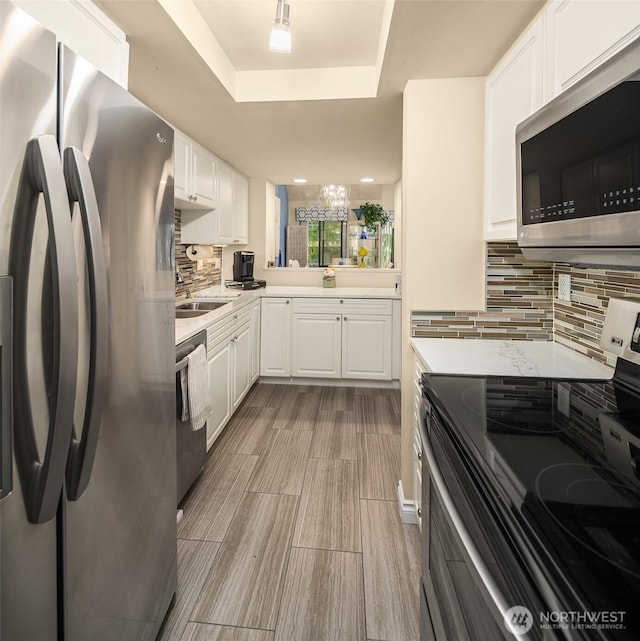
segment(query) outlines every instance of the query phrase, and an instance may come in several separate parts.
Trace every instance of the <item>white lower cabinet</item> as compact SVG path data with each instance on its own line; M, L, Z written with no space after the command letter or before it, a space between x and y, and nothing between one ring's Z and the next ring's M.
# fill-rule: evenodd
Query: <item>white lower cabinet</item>
M212 405L212 412L207 422L207 450L211 447L230 417L232 412L232 343L229 337L226 337L224 342L208 355L209 380Z
M259 300L256 300L251 307L251 321L252 335L251 358L251 383L255 382L258 378L260 373L260 330L261 332L260 319L261 306Z
M342 329L342 378L378 380L391 380L391 362L392 316L356 315L350 314L343 316Z
M212 408L212 413L207 422L207 450L211 447L234 412L248 392L255 379L252 376L252 369L255 335L253 324L253 306L249 305L222 318L211 325L207 331L207 351Z
M394 327L393 302L387 299L277 298L262 298L261 338L261 376L268 376L391 381L394 377L393 364L393 337ZM394 331L400 332L399 322Z
M287 377L291 375L291 298L263 298L261 302L261 325L260 372L262 376L270 376Z
M422 440L420 428L420 408L422 397L420 382L423 371L416 359L415 366L415 374L413 382L413 414L414 424L413 461L414 477L413 492L416 515L418 524L421 530L423 510L428 507L422 504L423 491L422 490Z
M233 371L233 409L235 410L248 391L251 385L251 340L252 338L251 325L250 321L243 324L234 334L232 341Z
M333 314L294 314L292 328L292 376L328 378L341 378L342 316Z

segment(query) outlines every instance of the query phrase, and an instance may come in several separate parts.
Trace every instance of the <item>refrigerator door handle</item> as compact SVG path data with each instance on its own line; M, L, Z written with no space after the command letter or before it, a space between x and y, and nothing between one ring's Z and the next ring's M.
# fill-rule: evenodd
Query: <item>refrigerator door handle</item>
M12 385L12 283L11 277L0 277L0 383L1 387L0 391L2 395L0 403L0 500L12 492L12 396L13 392Z
M14 394L14 448L16 464L23 489L27 517L31 523L44 523L55 517L60 498L71 437L76 386L78 349L77 342L78 320L77 276L70 213L58 146L54 135L42 135L28 142L18 190L11 241L10 268L14 283L14 341L13 352ZM49 236L47 257L51 288L52 320L52 352L51 379L48 390L49 402L49 425L45 454L40 462L32 412L27 361L28 340L27 323L30 263L39 196L43 193Z
M66 473L66 492L69 500L78 500L89 483L94 462L106 397L109 350L109 317L107 277L99 210L89 164L83 153L77 147L69 147L64 150L64 171L70 205L78 201L87 257L91 336L87 396L82 431L79 435L72 434Z

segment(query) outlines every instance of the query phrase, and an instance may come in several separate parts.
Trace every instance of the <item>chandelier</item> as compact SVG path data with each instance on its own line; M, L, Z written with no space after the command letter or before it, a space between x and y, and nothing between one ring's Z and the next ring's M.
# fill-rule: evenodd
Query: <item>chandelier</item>
M326 207L333 210L338 209L346 209L349 204L350 190L349 186L336 184L322 185L321 195Z

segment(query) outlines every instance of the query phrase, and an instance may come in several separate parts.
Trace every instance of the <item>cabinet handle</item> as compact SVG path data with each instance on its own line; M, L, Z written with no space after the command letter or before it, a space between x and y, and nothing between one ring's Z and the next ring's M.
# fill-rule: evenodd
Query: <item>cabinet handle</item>
M340 316L337 316L336 319L336 321L340 321Z
M422 460L422 453L421 451L417 453L417 456L418 460Z
M290 300L286 300L286 303L287 305L290 304Z
M343 304L345 302L342 300L340 300L340 304Z
M421 508L418 508L417 511L417 516L421 518L422 516L422 512Z
M349 320L348 319L345 315L344 320L345 321Z
M236 315L235 313L233 316L233 319L237 319L238 317L237 313Z
M194 201L197 201L197 196L194 195L193 198Z

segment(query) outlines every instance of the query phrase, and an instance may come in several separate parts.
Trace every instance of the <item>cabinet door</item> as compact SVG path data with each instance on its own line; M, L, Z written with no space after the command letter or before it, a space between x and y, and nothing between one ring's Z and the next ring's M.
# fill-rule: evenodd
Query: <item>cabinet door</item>
M129 47L125 33L92 2L73 0L58 0L54 2L35 2L31 0L14 0L14 4L30 15L45 28L55 33L57 39L127 90L128 87Z
M248 243L249 227L248 188L248 181L242 176L238 174L234 174L233 181L233 195L234 199L233 216L233 244L244 244Z
M516 45L498 65L487 79L486 89L485 142L485 238L490 240L505 239L516 240L517 201L516 192L516 146L515 133L517 125L543 105L543 22L540 18L521 38Z
M545 13L547 29L546 39L548 48L546 75L547 79L547 99L554 97L583 77L640 35L640 2L625 0L554 0L547 8Z
M283 298L263 298L261 302L260 370L260 374L264 376L290 376L291 372L291 300Z
M230 337L210 356L208 361L211 396L213 410L207 422L207 450L211 447L222 429L230 417L232 412L232 342Z
M243 325L234 333L233 346L233 409L235 410L250 388L251 382L251 340L250 321Z
M251 324L252 338L251 361L251 382L253 383L258 379L260 370L260 302L256 301L253 305L251 311Z
M342 319L341 315L331 314L294 314L292 326L292 375L303 377L341 378L341 361Z
M213 156L204 149L194 143L192 146L191 165L192 197L196 204L203 207L214 208L214 198L215 162Z
M188 200L191 188L189 179L191 152L191 142L184 136L176 130L174 138L174 198L178 200Z
M342 378L368 379L375 380L391 380L391 352L392 316L362 315L343 315L342 330Z
M231 169L222 163L217 163L216 171L217 193L216 215L217 227L217 243L224 244L232 244L234 239L234 231L233 222L234 218L233 205L233 179L234 175Z

